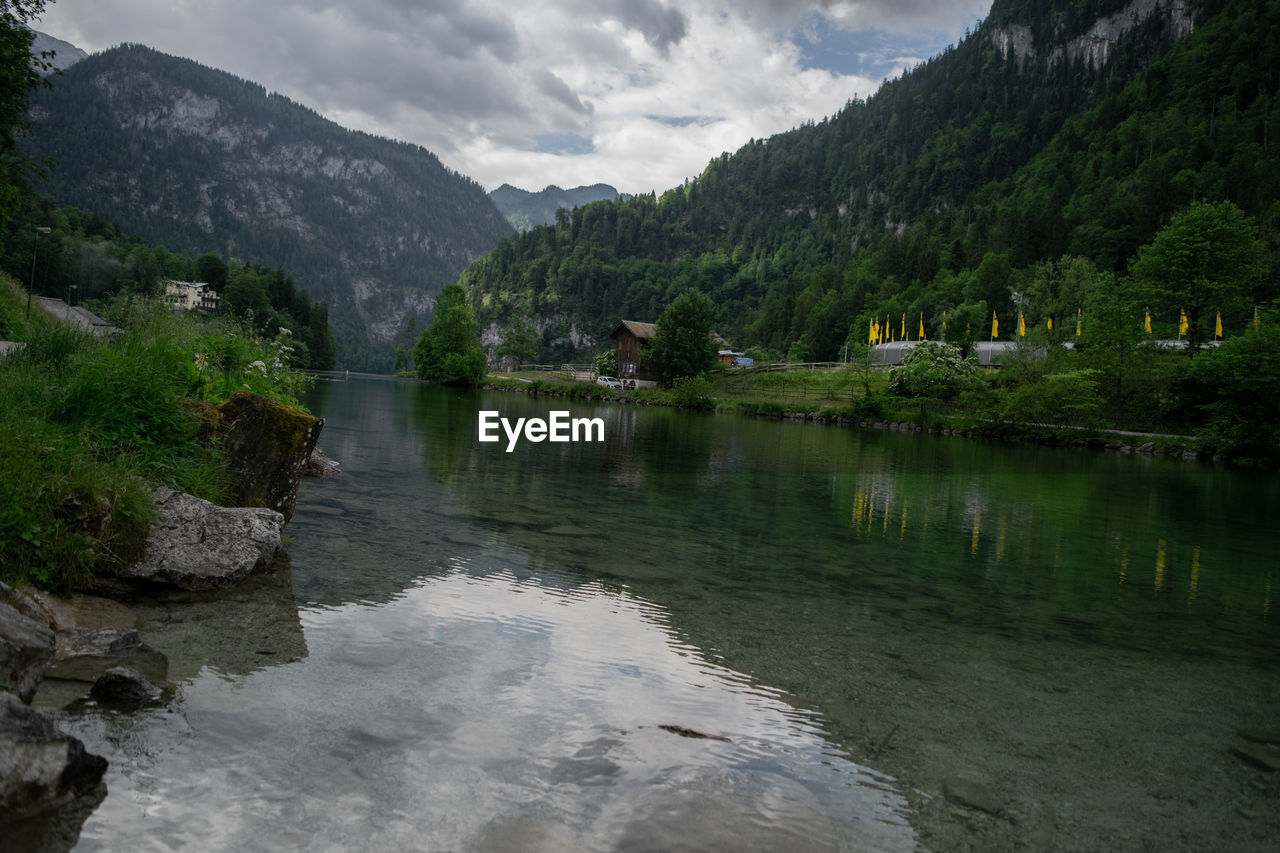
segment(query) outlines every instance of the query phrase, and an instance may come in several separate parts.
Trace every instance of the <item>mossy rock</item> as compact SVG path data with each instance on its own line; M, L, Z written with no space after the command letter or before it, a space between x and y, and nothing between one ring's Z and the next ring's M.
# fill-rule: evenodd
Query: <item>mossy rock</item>
M273 402L259 395L241 391L217 407L222 430L221 448L224 465L230 477L229 497L231 505L269 508L283 513L286 523L291 517L295 506L298 485L301 481L307 460L315 446L324 422L299 409Z

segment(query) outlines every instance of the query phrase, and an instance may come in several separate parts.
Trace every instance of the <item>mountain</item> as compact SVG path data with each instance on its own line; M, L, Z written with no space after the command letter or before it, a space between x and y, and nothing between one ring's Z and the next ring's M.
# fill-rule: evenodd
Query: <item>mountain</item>
M488 194L503 215L514 228L523 231L537 225L550 225L556 222L557 210L574 208L597 201L625 199L630 197L620 193L610 185L599 183L594 185L577 187L566 190L552 184L535 193L504 184Z
M32 55L39 56L46 52L50 52L54 55L48 60L53 68L63 70L70 67L88 56L86 52L70 43L37 31L32 30L34 37L31 47Z
M531 321L544 338L543 360L576 360L598 348L618 318L653 322L675 295L692 286L711 296L719 312L718 328L737 347L754 346L802 359L835 359L847 340L865 341L871 316L918 316L932 337L959 314L1007 316L1016 303L1033 321L1078 310L1061 289L1064 256L1099 274L1124 274L1135 255L1175 213L1196 201L1232 201L1256 222L1271 247L1280 245L1280 157L1276 63L1280 58L1280 6L1235 0L996 0L988 17L954 46L837 113L715 158L698 178L662 194L585 205L553 226L536 227L502 242L462 274L491 340L516 316ZM1278 296L1275 251L1263 301Z
M411 321L420 325L431 309L433 297L473 260L513 230L477 183L446 168L426 149L348 130L255 83L141 46L124 45L84 58L53 79L53 89L35 94L24 152L34 159L52 158L56 163L42 189L61 202L89 210L134 235L183 254L217 253L229 261L283 268L310 298L327 302L342 365L352 369L390 371L396 342Z

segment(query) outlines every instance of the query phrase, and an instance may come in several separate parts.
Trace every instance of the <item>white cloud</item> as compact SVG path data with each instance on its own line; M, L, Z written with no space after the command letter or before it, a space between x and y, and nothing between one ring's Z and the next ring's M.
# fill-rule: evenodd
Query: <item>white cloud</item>
M786 0L686 0L362 0L299 0L266 4L252 0L56 0L36 27L93 52L123 42L137 42L254 80L350 127L417 143L437 153L446 164L490 187L506 182L529 189L606 182L628 192L661 191L701 172L710 158L747 142L832 113L853 97L869 95L881 73L837 73L806 61L804 29L817 13L835 30L877 29L916 40L933 33L939 48L985 11L986 2ZM568 133L590 140L561 155L537 151L538 140L564 140Z

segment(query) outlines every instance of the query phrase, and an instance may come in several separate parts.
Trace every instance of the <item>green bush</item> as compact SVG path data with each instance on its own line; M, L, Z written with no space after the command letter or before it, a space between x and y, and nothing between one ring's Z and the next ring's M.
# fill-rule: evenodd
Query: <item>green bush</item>
M954 399L979 380L977 363L971 358L965 358L958 347L939 341L923 341L906 353L903 365L890 369L889 384L890 392L900 397L915 398L935 398L943 400Z
M704 375L689 377L680 377L675 380L672 391L672 398L675 405L681 408L708 411L715 409L715 404L711 396L711 385Z
M1004 408L1004 416L1012 421L1040 425L1089 426L1093 424L1103 401L1098 389L1098 370L1083 369L1044 376L1037 382L1019 387L1012 394Z

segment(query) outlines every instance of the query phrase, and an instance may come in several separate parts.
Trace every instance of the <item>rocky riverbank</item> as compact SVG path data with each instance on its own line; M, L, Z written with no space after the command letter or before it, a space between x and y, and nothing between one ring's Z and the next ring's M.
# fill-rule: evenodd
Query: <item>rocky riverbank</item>
M241 393L206 413L208 430L218 436L235 498L242 506L224 507L161 487L151 489L156 511L141 560L109 577L96 578L88 594L61 597L33 588L16 589L0 583L0 802L0 831L40 849L69 849L77 840L80 826L105 795L106 759L85 752L82 742L59 732L53 715L29 705L46 676L57 681L57 708L90 701L125 713L164 701L171 693L167 660L145 644L137 629L131 602L169 588L184 594L225 589L275 563L281 555L281 533L292 512L303 476L333 476L340 468L314 447L324 421L254 395Z

